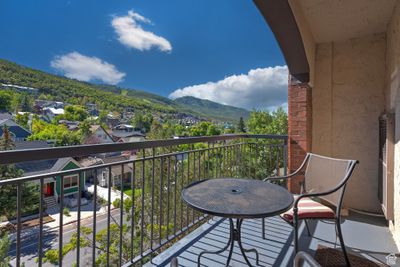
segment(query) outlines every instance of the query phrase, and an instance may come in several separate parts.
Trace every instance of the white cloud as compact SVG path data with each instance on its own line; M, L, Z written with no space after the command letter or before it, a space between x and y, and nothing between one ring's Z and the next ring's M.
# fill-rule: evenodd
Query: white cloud
M114 29L118 36L118 40L127 47L134 48L138 49L142 51L151 49L153 47L158 47L159 50L166 52L172 51L172 46L168 40L160 36L158 36L152 32L143 30L143 29L139 23L151 24L150 20L133 11L129 11L127 16L114 17L112 20L112 25Z
M277 66L273 67L261 68L250 70L247 74L233 75L216 82L209 82L202 84L190 86L176 90L168 96L173 99L184 96L191 96L203 99L207 99L215 102L250 109L254 109L272 110L278 107L287 107L287 96L288 70L286 66Z
M83 81L91 81L96 80L101 81L108 84L116 84L122 81L126 74L117 70L115 66L100 59L96 57L89 57L81 54L77 52L73 52L60 56L56 56L50 63L52 67L62 72L66 77Z

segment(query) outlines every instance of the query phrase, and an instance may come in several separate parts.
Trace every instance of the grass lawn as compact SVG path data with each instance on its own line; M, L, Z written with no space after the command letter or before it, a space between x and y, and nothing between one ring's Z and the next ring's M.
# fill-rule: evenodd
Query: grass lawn
M125 189L124 191L124 195L125 194L129 196L132 197L132 189ZM137 197L141 195L142 191L141 189L135 189L135 193L134 196Z

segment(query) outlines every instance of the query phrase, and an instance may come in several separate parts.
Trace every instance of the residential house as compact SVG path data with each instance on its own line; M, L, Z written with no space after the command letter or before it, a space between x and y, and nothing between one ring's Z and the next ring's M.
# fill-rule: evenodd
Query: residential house
M59 175L52 177L44 178L44 198L47 208L54 206L58 202L61 191L61 179L63 179L63 189L64 197L68 199L75 199L81 195L85 188L85 176L83 171L77 171L79 172L63 176ZM40 174L50 173L81 168L81 165L71 157L55 159L33 161L18 163L15 166L19 169L23 170L24 172L23 176L39 175ZM78 188L78 179L80 179L80 188ZM28 144L18 146L21 147Z
M107 126L107 127L111 129L112 128L118 125L119 123L120 125L120 119L109 116L107 116L104 121L104 122Z
M13 119L13 115L11 113L5 112L0 112L0 120L11 119Z
M121 184L121 178L123 179L124 185L129 185L131 177L133 172L132 168L132 164L124 165L124 170L123 174L121 165L111 167L111 187L119 187ZM119 155L115 156L111 156L102 158L96 157L92 157L86 158L80 161L80 163L83 167L87 167L119 162L127 160L131 158L128 156ZM97 176L97 184L103 187L109 187L109 183L110 181L109 177L110 172L109 168L99 168L95 170L92 169L86 172L86 177L92 184Z
M90 132L91 130L91 134L83 140L83 144L100 144L113 143L114 141L111 135L100 125L91 125Z
M34 88L25 86L10 84L3 84L2 82L1 87L18 91L19 92L26 92L34 95L38 95L39 93L39 89Z
M10 133L13 141L23 141L27 139L31 134L31 132L19 125L14 121L10 119L2 119L4 120L0 120L0 136L4 135L3 134L3 128L5 125L7 126Z
M57 123L65 125L68 129L68 130L73 131L79 130L79 128L80 122L78 121L59 120L59 122Z
M63 108L45 107L43 110L44 116L50 121L51 121L57 116L62 115L64 114L64 110Z
M85 105L88 112L91 117L98 117L100 112L99 111L97 108L97 105L94 103L86 103Z

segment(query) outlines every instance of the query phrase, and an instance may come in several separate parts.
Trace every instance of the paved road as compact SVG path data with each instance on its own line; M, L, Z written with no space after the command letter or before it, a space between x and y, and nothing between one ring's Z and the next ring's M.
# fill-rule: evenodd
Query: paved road
M26 267L37 266L35 259L37 258L39 227L23 230L21 237L21 263L24 262ZM46 229L46 225L44 225L43 234L43 249L47 250L51 248L58 248L58 236L59 228ZM63 226L63 244L67 243L76 231L76 223ZM81 257L81 266L91 266L91 258L92 248L83 248L80 253ZM96 220L96 232L107 228L107 213L103 214L97 215ZM63 260L63 266L71 266L76 260L76 252L71 252L65 256ZM12 258L11 265L15 266L16 245L15 238L15 234L10 236L13 241L10 250L9 254ZM115 219L119 224L120 218L120 209L115 209L111 211L112 223ZM81 221L81 226L93 227L93 218L88 218ZM47 262L44 266L54 266L48 263Z

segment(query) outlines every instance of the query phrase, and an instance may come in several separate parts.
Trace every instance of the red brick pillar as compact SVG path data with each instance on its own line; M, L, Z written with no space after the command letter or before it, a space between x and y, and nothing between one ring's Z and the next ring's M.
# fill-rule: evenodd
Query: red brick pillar
M294 172L302 163L307 152L311 150L312 113L312 104L311 87L306 83L301 83L293 77L289 75L288 96L288 135L289 139L288 146L288 161L289 173ZM300 183L304 178L304 171L302 173L291 178L288 182L288 190L294 193L299 193L300 189Z

